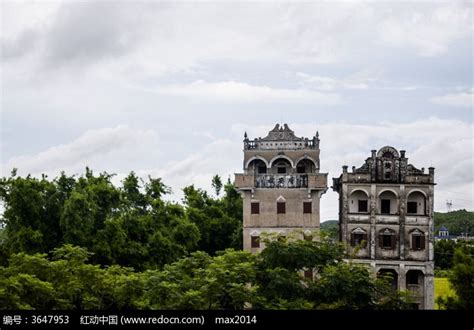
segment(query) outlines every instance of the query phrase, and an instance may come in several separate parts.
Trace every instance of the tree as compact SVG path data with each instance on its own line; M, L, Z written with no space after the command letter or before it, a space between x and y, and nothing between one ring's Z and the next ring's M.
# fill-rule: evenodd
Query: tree
M212 179L212 186L215 190L216 196L219 197L220 193L221 190L223 185L221 180L220 176L216 174Z
M256 264L257 270L256 277L257 299L254 304L255 308L289 309L408 309L411 301L408 295L392 290L386 279L377 279L372 276L367 267L342 261L343 253L342 245L324 236L318 241L295 240L291 237L287 238L270 236L264 239L266 247L260 254ZM305 270L310 270L313 276L307 277L302 276Z
M197 189L192 185L183 189L184 195L184 202L186 206L186 219L193 223L199 228L200 238L197 248L208 253L212 254L230 247L235 248L241 248L241 236L242 210L236 213L233 212L238 204L235 200L236 193L231 185L226 185L225 190L226 194L220 199L213 199L203 189Z
M174 261L196 249L200 236L198 227L187 219L183 206L176 203L165 202L162 197L171 191L159 178L148 177L146 181L140 180L133 171L123 180L121 188L114 186L111 181L113 176L105 172L97 175L87 167L85 174L79 177L67 176L63 173L57 178L50 180L45 176L39 179L28 176L24 178L19 177L13 172L11 178L0 178L0 198L5 206L4 219L6 226L0 247L0 264L6 264L10 254L22 252L30 253L48 253L65 243L83 247L94 253L91 257L91 262L103 265L112 265L117 264L141 270L148 268L159 267Z
M456 293L456 297L448 297L445 299L439 296L437 303L441 306L443 306L447 309L474 310L474 259L471 255L467 254L459 247L455 252L453 262L453 266L448 278L452 287Z

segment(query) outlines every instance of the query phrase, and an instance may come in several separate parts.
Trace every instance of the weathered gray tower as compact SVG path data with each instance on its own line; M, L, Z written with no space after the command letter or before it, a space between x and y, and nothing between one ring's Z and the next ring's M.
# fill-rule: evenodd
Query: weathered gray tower
M295 136L293 131L285 123L282 128L277 124L266 137L250 140L245 132L244 139L244 173L235 175L235 186L241 192L243 199L243 244L245 250L256 252L264 247L259 238L263 232L285 235L291 231L298 229L308 235L319 228L320 196L327 191L327 173L319 173L320 166L319 157L320 152L318 132L312 139Z
M392 274L394 279L392 284L394 288L408 290L414 293L417 298L415 307L421 309L434 309L434 288L433 284L434 266L433 205L434 197L434 168L430 167L426 174L424 168L420 170L409 164L403 149L399 152L392 147L386 146L377 151L372 149L372 154L360 168L353 167L351 172L344 165L342 176L333 179L333 190L339 193L339 219L341 240L346 244L348 254L354 256L358 262L370 265L377 274L386 273Z

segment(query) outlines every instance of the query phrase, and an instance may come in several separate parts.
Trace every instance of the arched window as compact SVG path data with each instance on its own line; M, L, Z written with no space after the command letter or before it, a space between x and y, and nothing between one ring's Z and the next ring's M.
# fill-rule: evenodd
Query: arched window
M426 213L426 199L424 195L420 192L419 191L415 191L410 193L409 193L407 197L407 214L410 215L425 215Z
M251 161L248 166L248 171L253 174L263 174L267 173L267 167L265 163L260 159L255 159Z
M398 289L398 274L395 270L391 269L380 269L377 274L377 277L384 277L389 279L390 280L392 289L395 291Z
M369 198L366 192L365 192L361 190L355 190L350 194L349 199L349 213L368 213L369 211L368 204Z
M316 166L314 162L313 164L313 161L309 159L302 159L297 163L296 168L296 170L298 174L312 173L316 172Z
M387 191L382 192L379 196L378 201L378 210L379 214L397 214L398 206L398 199L395 193L387 190Z

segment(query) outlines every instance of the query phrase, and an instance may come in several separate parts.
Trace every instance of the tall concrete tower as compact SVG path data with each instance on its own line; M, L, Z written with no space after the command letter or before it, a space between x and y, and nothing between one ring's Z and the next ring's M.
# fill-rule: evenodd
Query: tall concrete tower
M320 197L327 191L327 173L320 173L319 148L319 137L317 131L313 138L297 137L286 123L282 127L278 124L263 138L249 139L245 132L244 139L244 160L243 165L244 173L235 174L235 186L241 192L243 199L243 240L244 250L256 252L264 248L264 244L259 240L262 233L275 233L286 235L297 228L305 235L310 235L314 230L319 230L320 220Z
M424 168L420 170L409 164L403 150L397 151L394 147L386 146L377 151L373 149L371 155L360 168L353 167L350 173L347 166L343 166L341 177L333 179L333 190L339 193L339 218L341 241L345 243L348 255L352 255L356 262L367 264L378 274L387 273L393 276L392 287L411 291L416 297L415 309L434 309L434 288L433 284L434 266L433 206L434 196L434 168L430 167L427 174Z

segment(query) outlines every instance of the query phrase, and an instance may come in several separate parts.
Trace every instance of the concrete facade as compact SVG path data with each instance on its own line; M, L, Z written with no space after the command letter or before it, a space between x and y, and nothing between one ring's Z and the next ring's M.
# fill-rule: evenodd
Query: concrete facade
M264 244L259 239L263 233L278 233L282 235L286 235L296 230L309 234L319 229L320 219L320 197L327 191L327 173L320 173L319 148L319 137L317 132L312 139L295 136L294 132L285 123L282 127L278 124L263 138L249 139L245 132L244 139L244 148L243 173L235 173L235 186L241 194L243 199L243 243L245 251L258 252L264 248Z
M333 190L339 193L339 214L340 238L345 244L347 254L357 262L370 265L376 274L389 273L393 275L393 286L401 290L409 290L415 294L417 309L434 309L434 232L433 212L434 194L434 168L429 168L428 173L409 164L404 151L398 152L395 148L387 146L377 151L372 149L372 154L360 168L353 167L351 172L344 165L341 177L333 179Z

